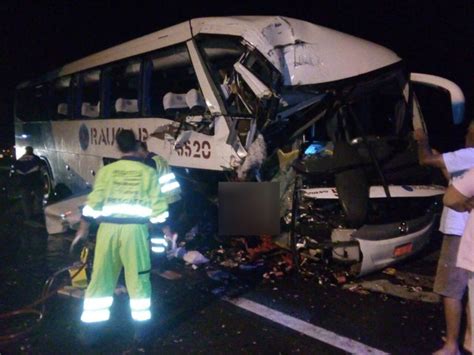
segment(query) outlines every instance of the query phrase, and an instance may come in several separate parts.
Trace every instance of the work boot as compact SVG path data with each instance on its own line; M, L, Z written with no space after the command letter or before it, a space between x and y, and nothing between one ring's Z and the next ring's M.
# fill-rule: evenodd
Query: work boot
M82 345L87 347L91 347L97 345L100 341L103 336L104 330L105 322L99 322L97 323L81 324L78 337Z

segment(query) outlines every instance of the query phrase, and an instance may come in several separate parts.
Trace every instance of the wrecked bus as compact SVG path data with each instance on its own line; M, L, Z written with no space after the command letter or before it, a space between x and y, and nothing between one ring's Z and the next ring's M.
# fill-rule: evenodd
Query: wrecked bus
M456 84L436 76L408 73L403 62L394 52L368 41L300 20L283 17L256 17L248 16L193 19L105 50L69 64L40 78L17 85L15 108L15 128L17 157L27 145L33 146L42 160L46 195L68 195L89 191L99 167L120 157L115 145L115 134L122 128L132 129L150 150L164 157L173 168L182 185L191 181L214 182L226 179L245 181L276 181L280 183L282 221L289 224L294 197L298 198L298 235L300 249L310 249L330 245L335 259L358 265L360 275L372 271L416 253L426 243L435 223L435 205L444 188L435 185L431 174L418 167L411 132L414 127L425 127L423 115L444 113L436 119L452 120L455 124L462 122L464 97ZM81 196L45 208L49 233L60 232L78 220L79 208L85 197ZM442 110L425 110L416 91L419 86L423 94L434 92L445 97Z

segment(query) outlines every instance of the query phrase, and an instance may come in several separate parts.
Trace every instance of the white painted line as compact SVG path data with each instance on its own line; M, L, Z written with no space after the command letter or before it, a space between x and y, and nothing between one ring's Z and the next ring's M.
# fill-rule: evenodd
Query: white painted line
M252 301L245 298L234 298L236 299L223 298L228 302L233 304L243 309L275 322L281 325L306 335L312 338L353 354L389 354L387 353L359 342L327 330L273 309Z

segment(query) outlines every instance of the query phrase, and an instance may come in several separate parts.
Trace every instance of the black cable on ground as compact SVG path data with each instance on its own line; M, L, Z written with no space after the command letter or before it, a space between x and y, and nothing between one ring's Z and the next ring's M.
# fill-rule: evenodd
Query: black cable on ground
M20 331L7 333L6 335L0 335L0 344L4 344L19 340L19 339L23 338L33 331L40 323L43 320L46 313L46 301L58 293L59 288L52 291L50 290L56 278L61 274L69 270L74 264L60 269L50 276L45 282L41 296L32 303L19 309L1 314L0 315L0 321L4 321L15 317L29 315L33 315L37 317L35 323ZM78 270L71 276L71 280L75 278L86 266L88 262L84 262L80 266ZM41 304L41 310L36 309Z

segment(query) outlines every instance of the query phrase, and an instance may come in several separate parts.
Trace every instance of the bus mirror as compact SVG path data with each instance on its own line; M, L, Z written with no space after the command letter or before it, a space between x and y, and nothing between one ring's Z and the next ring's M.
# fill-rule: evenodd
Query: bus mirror
M463 92L458 85L451 81L441 77L427 74L415 73L411 73L410 80L414 89L415 93L420 104L424 119L427 123L441 120L443 121L449 118L452 123L457 125L463 122L464 118L464 112L465 100Z

